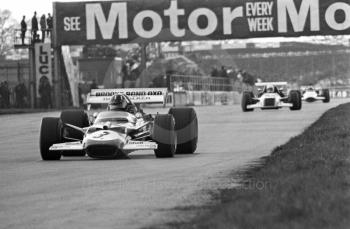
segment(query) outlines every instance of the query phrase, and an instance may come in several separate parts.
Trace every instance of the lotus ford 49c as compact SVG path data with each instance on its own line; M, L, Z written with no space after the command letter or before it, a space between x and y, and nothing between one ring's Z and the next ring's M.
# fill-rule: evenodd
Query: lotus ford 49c
M284 90L287 85L287 82L267 82L265 83L256 83L255 85L257 89L257 96L251 91L245 91L242 96L242 103L241 101L242 110L245 112L253 111L255 108L268 109L279 109L284 107L288 107L292 110L299 110L302 108L302 104L301 95L300 91L292 90L286 96Z
M145 114L139 104L161 103L165 103L167 93L167 89L99 89L92 90L87 100L88 106L88 110L97 104L108 104L107 110L90 116L84 110L71 110L61 112L60 118L55 118L47 117L42 119L40 134L40 149L42 160L58 160L63 156L88 156L92 158L101 159L111 159L121 157L125 157L132 152L142 150L154 150L156 158L163 158L172 157L176 154L190 154L194 153L197 147L198 131L198 123L196 113L193 108L170 108L168 114Z
M302 88L301 86L302 96L302 100L308 102L322 101L325 103L331 102L330 101L330 96L329 89L316 89L315 87L311 86L303 86Z

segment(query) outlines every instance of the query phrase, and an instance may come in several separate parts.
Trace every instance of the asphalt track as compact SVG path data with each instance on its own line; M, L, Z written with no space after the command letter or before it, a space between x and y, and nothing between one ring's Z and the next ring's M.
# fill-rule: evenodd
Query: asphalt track
M179 155L171 159L156 159L151 151L132 154L130 160L94 160L86 158L66 158L57 162L41 162L38 146L38 136L41 118L45 116L58 116L58 113L46 113L0 116L0 228L138 228L180 219L189 215L173 208L200 205L209 201L207 191L226 186L236 185L235 181L227 177L229 173L245 166L260 157L268 155L273 148L284 143L315 121L328 109L349 100L335 100L328 104L319 103L305 104L301 111L291 111L287 109L268 111L257 111L250 113L242 113L239 106L196 107L199 120L199 143L197 153L189 156Z

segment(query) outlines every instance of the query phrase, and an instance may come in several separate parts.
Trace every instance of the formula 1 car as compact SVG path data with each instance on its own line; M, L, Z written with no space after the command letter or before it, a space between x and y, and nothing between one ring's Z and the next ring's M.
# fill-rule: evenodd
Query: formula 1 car
M285 96L284 92L282 87L288 84L285 82L267 82L265 83L257 83L254 85L258 88L256 97L252 91L247 91L243 92L241 105L243 112L248 112L252 111L256 108L267 109L279 109L284 107L288 107L292 110L298 110L302 109L301 94L298 90L291 90L288 96Z
M302 96L302 100L308 102L313 102L321 100L325 103L331 102L330 101L330 96L329 89L316 89L315 87L311 86L304 86L302 87L301 88Z
M192 108L170 108L168 114L159 114L153 115L144 113L138 104L153 103L165 103L167 93L167 89L93 89L87 99L88 107L88 111L95 104L105 104L110 102L111 98L117 95L122 96L128 104L126 105L137 108L134 112L129 111L107 110L90 116L83 110L70 110L61 112L60 118L46 117L42 119L40 134L40 149L42 160L60 160L61 156L88 156L92 158L101 159L111 159L121 157L125 157L132 152L140 150L154 150L156 158L165 158L172 157L176 154L190 154L194 153L197 147L198 133L198 122L195 110Z

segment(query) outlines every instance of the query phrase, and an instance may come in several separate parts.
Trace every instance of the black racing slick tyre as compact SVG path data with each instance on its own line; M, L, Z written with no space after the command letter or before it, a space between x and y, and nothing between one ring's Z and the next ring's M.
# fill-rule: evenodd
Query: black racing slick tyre
M244 112L250 112L254 110L255 109L248 109L247 106L253 104L253 93L248 91L244 91L246 92L243 92L241 104L242 110Z
M289 103L292 103L292 107L290 107L290 110L301 110L302 106L301 93L299 91L293 90L291 91L290 91L288 99Z
M194 109L186 107L187 108L170 108L169 113L174 117L175 121L175 129L177 137L177 143L176 154L192 154L196 151L197 147L198 137L198 121L196 113Z
M155 151L155 156L158 158L169 158L174 156L176 149L176 140L175 125L175 121L172 115L168 114L164 115L158 115L155 117L153 129L152 134L152 139L157 143L158 147Z
M67 110L69 111L65 111L61 112L60 119L62 123L70 124L81 128L88 127L89 125L89 120L87 114L82 110ZM83 133L80 132L76 130L74 130L70 128L66 128L67 132L67 137L75 139L79 139L82 140L83 138Z
M43 118L42 120L40 132L40 151L42 159L43 160L60 160L61 156L61 152L57 151L49 151L49 149L52 145L60 142L59 123L59 118Z
M330 101L330 94L329 89L323 89L323 95L325 98L323 101L323 103L329 103Z

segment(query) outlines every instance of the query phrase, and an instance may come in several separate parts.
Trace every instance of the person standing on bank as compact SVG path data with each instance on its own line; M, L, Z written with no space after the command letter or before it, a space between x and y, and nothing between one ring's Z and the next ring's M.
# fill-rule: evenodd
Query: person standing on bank
M37 15L36 17L37 14L35 10L34 15L32 18L31 22L32 28L31 26L32 32L32 37L33 41L36 41L37 37L38 25Z
M27 24L25 20L25 16L23 16L23 18L21 22L21 35L22 45L24 45L25 36L27 29Z
M39 107L47 109L52 108L51 97L51 91L52 89L49 81L47 77L46 76L42 76L39 81L39 91L41 106Z
M16 105L19 108L24 108L26 106L25 102L27 94L27 91L24 83L22 82L24 81L20 81L18 85L15 88Z
M40 19L40 25L42 33L42 42L45 42L45 36L47 27L46 24L46 18L45 14L43 14Z
M0 88L0 95L2 98L2 108L9 108L10 106L10 90L8 84L8 83L9 82L5 81L1 83Z
M48 16L46 20L47 20L47 36L50 37L51 37L53 26L53 19L51 15L50 14L49 12L48 15Z

